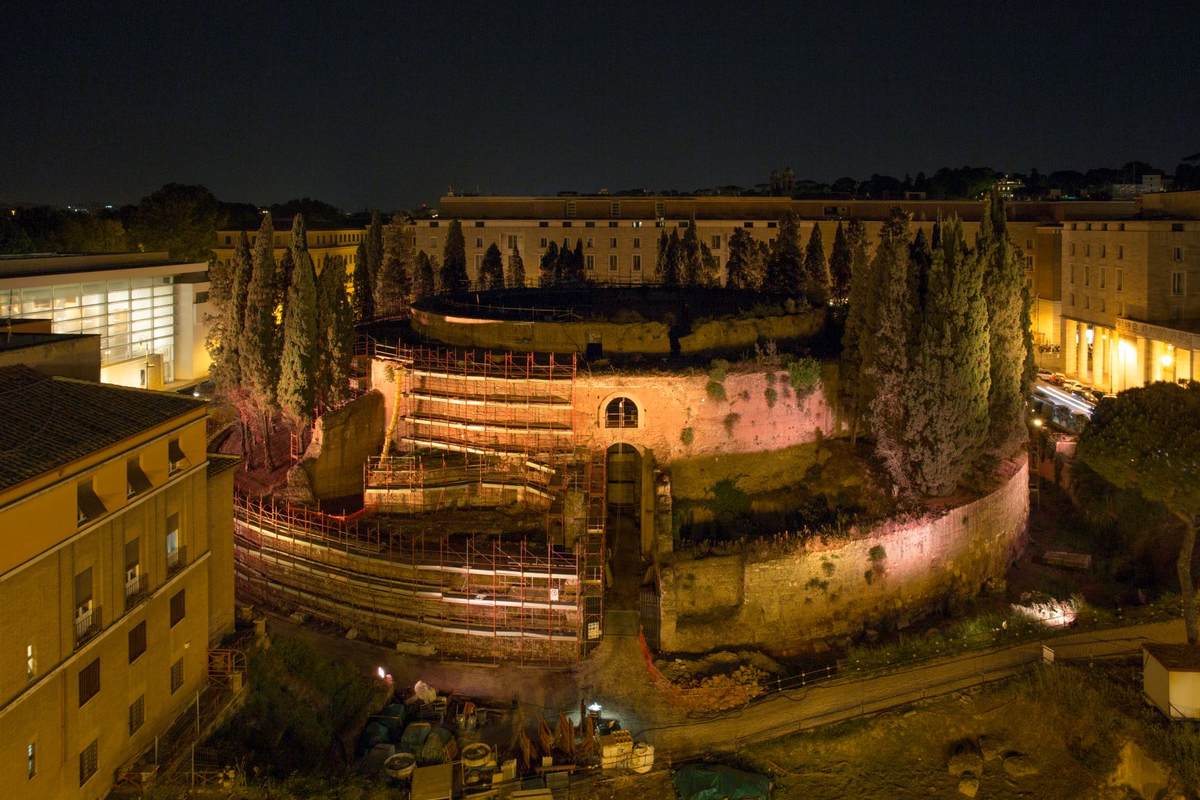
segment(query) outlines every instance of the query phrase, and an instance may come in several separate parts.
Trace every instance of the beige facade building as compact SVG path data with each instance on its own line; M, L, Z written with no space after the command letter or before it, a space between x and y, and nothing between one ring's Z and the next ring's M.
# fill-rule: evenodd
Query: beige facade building
M24 365L0 368L0 506L0 784L13 796L35 800L101 798L111 789L116 769L143 753L205 686L208 647L233 628L232 478L237 459L205 455L206 403L188 397L48 376Z
M344 257L348 273L352 271L358 246L368 233L365 227L327 227L317 223L306 226L308 245L316 270L320 271L326 257ZM227 265L231 262L241 229L232 228L217 230L216 235L217 241L213 249L217 261ZM276 263L281 259L290 242L290 227L286 227L275 231L273 244ZM257 230L247 231L252 249L257 239ZM290 220L286 220L280 224L290 226Z
M1064 372L1086 383L1113 392L1161 380L1188 380L1200 375L1200 262L1200 191L1148 196L1142 199L1139 214L1123 221L1077 221L1063 227L1062 297Z

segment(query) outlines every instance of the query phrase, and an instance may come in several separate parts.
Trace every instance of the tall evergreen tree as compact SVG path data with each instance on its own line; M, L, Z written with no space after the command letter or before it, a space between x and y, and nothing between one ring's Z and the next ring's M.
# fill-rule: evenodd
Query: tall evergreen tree
M830 292L833 299L838 302L844 302L848 299L851 274L852 256L849 244L841 221L839 221L836 230L829 261L829 267L831 287Z
M874 391L870 404L871 426L875 436L875 452L884 464L897 489L903 492L911 487L905 450L905 432L907 421L905 391L909 366L910 329L913 311L910 277L910 240L908 215L897 207L882 227L871 269L878 294L875 325L871 333L876 342L871 363L866 369Z
M542 254L539 265L540 279L541 286L546 287L555 285L556 281L556 273L559 257L558 247L556 242L551 240L546 251Z
M317 288L318 300L317 326L318 348L318 398L323 407L333 406L343 401L348 395L355 340L353 312L346 289L344 257L325 257Z
M382 216L378 210L372 210L371 221L364 239L366 273L365 278L369 286L373 289L378 281L378 273L382 264L383 248Z
M485 253L480 269L479 283L483 289L498 289L505 287L502 256L497 244L492 243Z
M929 274L932 267L933 253L923 229L918 228L909 249L910 261L910 271L909 275L910 293L916 311L910 325L910 341L915 342L921 326L921 311L925 304L925 296L928 290Z
M1022 308L1021 321L1025 351L1025 359L1022 372L1020 394L1021 398L1028 397L1034 386L1038 368L1035 357L1034 349L1032 313L1032 298L1028 286L1022 285Z
M359 242L356 252L353 273L353 306L355 320L360 323L369 321L375 317L375 306L373 285L370 278L367 242Z
M465 249L465 242L460 221L456 219L450 221L447 231L443 252L441 272L441 290L445 292L463 292L470 290L471 282L467 269Z
M397 214L384 233L384 243L383 258L375 289L376 310L379 315L385 317L402 316L407 312L412 292L411 267L411 251L410 240L403 232L403 219Z
M851 416L851 442L856 445L860 423L874 392L869 368L872 362L876 341L873 333L878 313L876 307L878 300L869 252L868 238L865 225L860 219L852 219L848 225L847 242L851 256L851 275L848 296L848 308L839 373L842 401Z
M777 238L768 262L765 282L772 290L795 297L802 297L805 292L804 254L800 239L800 223L794 212L788 210L780 221Z
M664 259L664 270L661 276L663 284L667 286L681 286L683 279L683 245L677 230L673 230L667 240Z
M210 267L210 301L218 312L212 318L206 344L212 362L210 373L218 395L228 396L238 389L241 377L239 352L245 319L246 292L252 268L248 237L242 230L234 249L234 254L228 266L222 266L215 274Z
M918 311L919 321L912 347L911 368L908 374L906 400L905 454L914 489L923 494L942 496L952 492L985 443L988 429L988 386L990 382L986 309L982 296L982 264L967 248L960 222L951 219L943 245L932 252ZM921 257L921 246L911 248L914 262Z
M280 361L279 402L284 412L300 426L311 425L317 398L317 351L318 347L316 278L313 262L307 248L305 224L302 215L296 215L293 225L290 248L295 266L283 326L283 343Z
M1023 306L1022 284L1023 274L1007 230L1006 217L1003 198L993 189L986 201L977 247L981 257L985 260L984 295L987 304L990 336L991 380L989 402L990 416L989 455L999 458L1007 457L1026 440L1027 434L1024 422L1024 403L1021 389L1026 360L1025 335L1021 322Z
M507 281L509 285L516 287L524 287L526 284L526 275L524 263L518 246L514 245L509 262L508 277Z
M415 300L433 294L436 290L436 274L432 259L424 250L417 252L413 281L413 294Z
M936 249L940 247L942 242L941 225L940 217L935 220L932 230L930 244L932 249Z
M248 287L242 338L239 345L239 361L242 386L246 389L244 419L251 415L255 419L268 468L274 469L270 440L273 414L277 406L277 388L279 373L279 365L277 345L275 262L273 255L274 229L270 213L263 215L262 224L254 242L253 269ZM247 451L252 464L254 449L250 447Z
M575 248L571 255L571 259L569 263L569 278L572 282L581 283L586 280L585 256L583 250L583 244L582 239L577 239Z
M680 252L681 268L680 283L685 286L700 286L704 269L700 245L697 232L694 213L681 239Z
M827 305L830 296L831 278L819 225L814 224L805 252L804 267L806 282L806 293L810 302L817 306Z
M757 243L745 229L737 227L729 238L729 255L726 266L726 284L727 288L758 290L762 288L764 266Z
M714 287L719 286L719 261L713 254L707 244L701 242L700 249L700 257L701 269L695 278L695 285L703 287Z
M655 278L666 285L674 285L668 282L668 266L667 262L669 246L668 234L663 227L657 245L655 267Z
M277 320L281 323L286 314L286 308L289 298L289 290L294 270L294 256L290 245L282 254L277 264L275 273L276 311ZM282 337L276 340L277 347L282 347Z

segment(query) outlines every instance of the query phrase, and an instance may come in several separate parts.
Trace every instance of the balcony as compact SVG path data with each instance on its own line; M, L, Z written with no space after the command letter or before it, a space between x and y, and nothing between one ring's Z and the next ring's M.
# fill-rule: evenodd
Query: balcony
M130 612L138 605L146 599L147 595L147 583L146 576L139 574L127 581L125 588L125 609L126 613Z
M97 635L102 630L102 608L98 606L79 616L75 619L75 649L77 650Z
M167 554L167 571L168 577L172 577L182 569L187 564L186 557L186 546L181 546Z

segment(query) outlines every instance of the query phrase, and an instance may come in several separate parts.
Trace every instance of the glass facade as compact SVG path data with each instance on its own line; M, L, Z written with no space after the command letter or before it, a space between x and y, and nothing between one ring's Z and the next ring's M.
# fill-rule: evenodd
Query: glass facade
M52 332L74 334L97 334L101 336L101 367L156 353L162 355L164 383L173 380L174 356L174 289L172 276L92 282L67 283L21 289L0 289L0 317L53 319Z

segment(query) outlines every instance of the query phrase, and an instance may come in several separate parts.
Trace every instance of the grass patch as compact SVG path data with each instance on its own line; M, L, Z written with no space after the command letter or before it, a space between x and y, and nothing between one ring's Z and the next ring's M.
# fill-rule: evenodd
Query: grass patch
M814 390L821 378L821 363L813 358L803 357L793 362L788 365L789 382L796 393L798 399L802 399Z
M705 391L707 398L716 402L725 402L727 399L727 394L723 383L710 379L705 386Z
M694 441L694 428L689 426L682 429L680 436L681 443L686 447L691 447Z
M732 412L726 415L722 423L726 431L727 435L732 436L735 427L741 418L740 413Z

